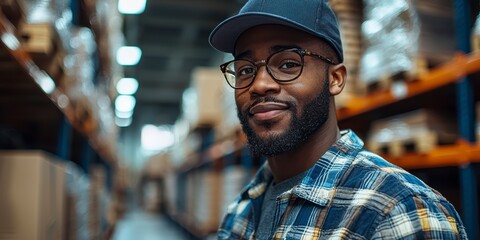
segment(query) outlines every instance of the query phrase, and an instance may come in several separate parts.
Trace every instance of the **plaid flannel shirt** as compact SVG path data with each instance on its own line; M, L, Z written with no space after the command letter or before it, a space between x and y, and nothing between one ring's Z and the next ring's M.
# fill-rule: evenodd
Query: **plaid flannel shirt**
M273 239L467 239L464 227L458 214L454 208L447 200L416 177L376 155L363 149L363 142L351 131L347 131L316 163L308 172L299 185L276 198L276 209L271 227ZM273 177L266 162L259 170L253 180L229 207L218 232L218 239L256 239L255 234L260 215L262 202L266 187ZM286 209L283 213L278 210Z

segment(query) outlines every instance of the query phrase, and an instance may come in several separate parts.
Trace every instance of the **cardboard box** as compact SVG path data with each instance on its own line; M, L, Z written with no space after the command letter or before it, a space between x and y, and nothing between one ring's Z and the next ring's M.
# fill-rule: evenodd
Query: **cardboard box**
M0 196L0 239L19 240L29 239L30 240L57 240L64 239L65 205L65 174L64 169L61 164L56 161L53 156L41 151L0 151Z
M221 178L222 174L215 171L208 170L197 173L199 177L196 182L196 190L195 195L191 197L195 199L194 204L194 210L193 215L195 220L195 224L199 229L203 233L209 233L214 232L218 229L220 218L221 188Z
M217 125L222 117L222 104L221 97L223 94L225 81L222 72L216 68L196 68L192 74L192 87L184 94L183 105L183 114L189 122L192 129L199 127L211 127Z

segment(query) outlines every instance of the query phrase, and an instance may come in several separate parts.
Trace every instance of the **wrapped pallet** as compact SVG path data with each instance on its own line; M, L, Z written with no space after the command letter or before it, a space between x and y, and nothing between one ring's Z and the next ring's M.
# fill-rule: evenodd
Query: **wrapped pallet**
M397 157L409 152L423 153L427 153L436 146L451 144L455 143L458 137L457 128L455 121L450 114L446 114L441 112L427 109L421 109L374 121L372 124L366 146L371 151L381 154L387 154L394 157Z
M69 41L70 37L68 29L71 27L72 19L71 0L26 0L26 23L35 25L36 24L48 24L54 27L58 33L62 42L64 46L67 46Z
M420 30L418 16L412 2L407 0L380 1L370 0L364 0L364 21L362 24L362 35L366 45L361 59L360 76L361 80L365 82L365 86L373 85L381 79L387 76L393 76L399 73L406 72L416 72L415 65L413 61L418 55L418 42Z
M386 1L364 0L364 21L362 25L362 35L365 45L360 65L360 78L365 84L366 91L377 90L378 87L382 89L390 87L393 81L414 79L419 75L426 71L429 66L435 66L450 59L453 55L455 48L453 12L453 4L451 0L443 0L439 1L427 0L422 1L416 0L400 0ZM372 90L372 86L377 87Z

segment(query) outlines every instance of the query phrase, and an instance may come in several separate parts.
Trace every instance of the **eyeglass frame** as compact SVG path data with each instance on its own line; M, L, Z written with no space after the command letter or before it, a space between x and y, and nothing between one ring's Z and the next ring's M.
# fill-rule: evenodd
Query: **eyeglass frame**
M220 69L222 72L229 86L235 89L244 89L250 87L253 83L255 79L259 69L260 65L265 65L268 73L275 81L283 83L288 82L295 80L300 77L303 72L305 62L304 57L309 56L315 57L323 61L333 65L337 65L334 61L326 57L314 52L310 51L306 49L298 48L288 48L290 49L285 49L277 51L269 55L266 59L257 61L255 62L248 59L235 59L227 62L220 65ZM301 69L297 77L287 80L280 80L273 76L269 67L268 63L272 56L281 52L285 52L290 51L295 52L299 54L301 58ZM228 79L227 75L227 66L231 63L240 60L250 62L255 68L255 72L252 77L252 79L250 83L243 87L236 87L232 86Z

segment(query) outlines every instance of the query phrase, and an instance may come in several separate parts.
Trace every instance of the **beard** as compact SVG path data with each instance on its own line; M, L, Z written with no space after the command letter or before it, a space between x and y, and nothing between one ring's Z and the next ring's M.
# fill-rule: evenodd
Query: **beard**
M237 114L242 126L242 128L247 137L249 146L254 155L263 155L268 157L277 155L294 150L299 144L303 143L325 123L328 119L330 99L328 76L328 68L326 74L325 83L321 92L311 101L304 106L299 117L297 114L297 110L298 106L292 102L281 102L290 106L287 110L291 112L292 119L286 130L280 134L276 134L264 139L258 136L249 124L248 119L250 115L248 109L243 111L237 110ZM268 96L257 100L260 102L265 101L280 102L273 97ZM269 129L272 127L272 123L267 123L262 125L265 129Z

